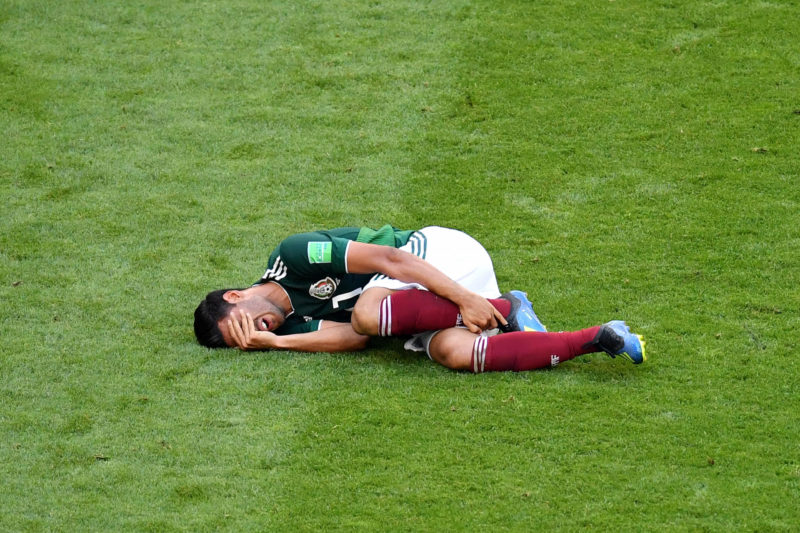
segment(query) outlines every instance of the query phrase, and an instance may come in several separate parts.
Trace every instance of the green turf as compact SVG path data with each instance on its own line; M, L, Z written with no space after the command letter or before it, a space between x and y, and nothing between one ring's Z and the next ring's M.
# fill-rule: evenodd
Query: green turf
M800 321L800 163L800 6L796 1L282 2L171 2L0 0L0 191L5 202L0 219L0 531L336 530L495 531L565 530L790 531L800 523L798 348ZM190 314L209 289L251 283L262 274L270 248L289 233L317 228L388 223L411 229L434 223L457 227L477 237L491 251L502 288L525 288L549 329L574 329L622 317L648 338L649 363L637 367L596 354L542 372L475 376L450 372L384 339L358 355L210 352L193 343Z

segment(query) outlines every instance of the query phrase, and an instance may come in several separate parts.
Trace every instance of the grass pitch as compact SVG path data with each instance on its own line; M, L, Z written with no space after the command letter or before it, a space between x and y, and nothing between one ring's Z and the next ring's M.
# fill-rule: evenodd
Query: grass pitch
M716 1L504 2L59 2L4 0L0 3L0 184L5 206L0 217L0 478L0 530L429 530L792 530L800 522L798 428L799 253L800 46L797 2ZM378 225L388 222L410 229L434 223L463 229L484 243L493 256L501 287L527 289L539 315L552 330L573 329L623 317L648 339L649 362L639 368L595 354L543 372L475 376L450 372L401 349L399 340L376 341L368 352L336 355L207 351L192 341L191 312L208 289L250 283L262 274L271 247L291 232L342 225Z

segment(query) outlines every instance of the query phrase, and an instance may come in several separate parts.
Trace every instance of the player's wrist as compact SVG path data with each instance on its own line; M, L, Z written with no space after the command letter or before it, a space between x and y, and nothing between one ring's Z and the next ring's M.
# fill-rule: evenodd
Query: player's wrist
M467 307L476 303L476 298L481 299L483 298L478 295L470 291L459 286L459 287L456 293L450 300L452 301L461 307Z
M283 337L278 335L271 335L267 341L264 349L286 349L287 347L285 341Z

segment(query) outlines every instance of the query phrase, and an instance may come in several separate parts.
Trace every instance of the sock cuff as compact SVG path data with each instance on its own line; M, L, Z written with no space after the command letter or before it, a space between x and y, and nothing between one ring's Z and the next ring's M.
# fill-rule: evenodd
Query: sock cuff
M379 309L379 336L391 336L391 323L392 319L391 294L382 300Z
M473 373L483 373L485 370L486 353L488 344L488 337L481 335L476 338L473 347L471 362L471 368Z

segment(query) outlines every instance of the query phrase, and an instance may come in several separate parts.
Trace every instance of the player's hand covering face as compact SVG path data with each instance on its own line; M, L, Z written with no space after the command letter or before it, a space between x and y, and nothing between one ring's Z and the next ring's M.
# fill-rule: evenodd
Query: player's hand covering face
M268 333L277 329L285 323L285 315L282 309L268 299L258 295L247 295L235 304L229 316L221 319L218 323L220 330L227 345L231 347L238 347L242 349L254 349L254 346L247 346L255 341L245 339L256 339L260 333Z
M265 329L256 329L256 323L267 328L265 319L254 320L250 314L241 309L238 311L239 317L235 310L227 321L227 327L228 333L235 346L242 350L261 350L275 347L275 342L277 335Z

